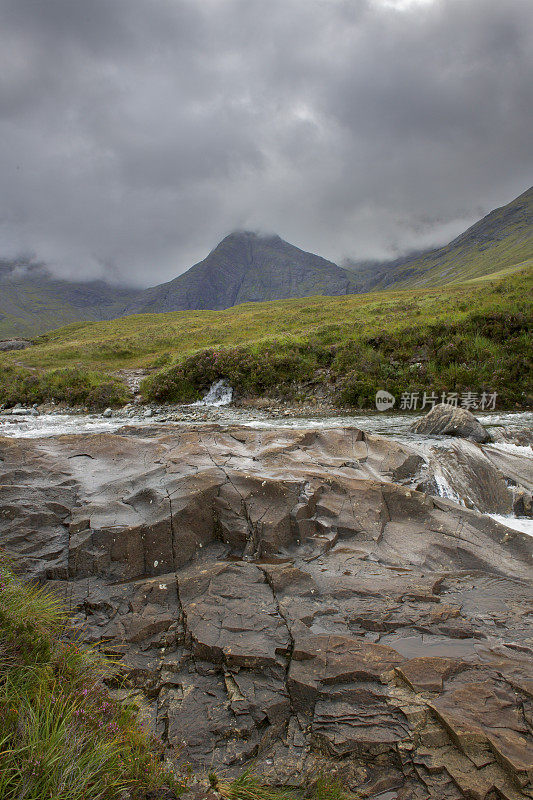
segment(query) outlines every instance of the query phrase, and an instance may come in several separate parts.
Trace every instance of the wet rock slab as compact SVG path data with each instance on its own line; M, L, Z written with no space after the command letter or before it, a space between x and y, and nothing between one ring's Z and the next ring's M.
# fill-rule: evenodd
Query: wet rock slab
M216 767L236 772L252 762L267 780L295 785L324 767L360 797L389 800L532 797L531 539L457 504L415 490L423 460L409 447L355 430L260 430L212 425L171 432L159 427L122 429L120 434L81 435L29 440L0 439L0 544L13 555L22 571L48 583L66 598L85 639L120 657L124 674L149 704L153 728L175 754L201 772Z

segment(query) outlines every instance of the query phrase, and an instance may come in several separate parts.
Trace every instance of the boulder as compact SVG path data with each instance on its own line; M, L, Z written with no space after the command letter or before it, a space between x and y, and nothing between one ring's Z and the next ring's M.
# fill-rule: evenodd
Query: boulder
M463 438L479 443L485 443L491 441L490 434L469 410L442 403L436 405L423 417L411 425L411 432L428 435L445 435Z
M18 338L13 338L15 339L0 340L0 352L2 352L25 349L31 346L32 343L30 341Z

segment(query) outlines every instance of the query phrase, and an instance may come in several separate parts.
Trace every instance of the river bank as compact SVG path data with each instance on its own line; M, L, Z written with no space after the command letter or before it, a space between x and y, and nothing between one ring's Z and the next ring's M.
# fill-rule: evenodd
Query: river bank
M62 431L62 426L73 429L80 425L80 432L85 425L104 426L101 430L112 430L133 420L137 423L147 422L169 423L220 422L226 424L266 424L270 422L283 425L334 427L341 425L361 425L368 431L386 435L402 432L409 436L408 427L431 407L421 411L402 411L394 410L387 412L350 410L326 403L272 403L264 399L233 403L230 397L220 402L171 403L158 404L142 402L140 398L119 408L111 408L97 412L91 411L85 406L71 406L65 403L47 403L24 406L20 403L10 408L0 408L0 424L6 435L17 435L25 431L31 436L38 435L38 430ZM522 444L532 443L533 411L528 409L483 412L474 410L476 416L486 428L493 430L494 436L522 436Z

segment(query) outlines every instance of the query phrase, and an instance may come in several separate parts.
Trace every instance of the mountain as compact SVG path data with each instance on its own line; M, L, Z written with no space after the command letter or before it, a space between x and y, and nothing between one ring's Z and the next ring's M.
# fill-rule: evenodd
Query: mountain
M389 288L421 288L476 278L522 263L533 257L533 186L508 204L493 211L447 245L440 248L386 262L349 263L349 267L353 274L352 279L358 293Z
M103 281L81 282L68 281L55 278L43 267L20 261L0 260L0 338L15 336L33 336L75 321L111 319L120 315L127 303L131 301L139 291L107 284Z
M183 274L171 281L146 290L134 299L125 310L125 314L196 309L224 309L244 302L307 297L313 295L347 295L355 290L348 271L312 253L306 252L275 236L265 236L246 231L232 233L224 238L204 260L196 264Z
M316 295L342 295L386 289L404 289L430 287L477 278L504 270L533 259L533 187L510 203L492 212L444 247L386 262L351 263L343 268L315 254L302 250L274 235L267 236L245 231L234 232L227 236L201 261L173 280L144 290L110 285L102 281L85 283L55 279L44 267L17 261L0 261L0 338L14 336L33 336L69 323L88 320L104 320L134 314L200 309L225 309L245 302L301 298Z
M234 232L223 239L206 258L172 281L144 290L137 290L112 286L102 281L84 283L54 279L45 268L17 262L0 261L0 338L12 336L32 336L69 323L84 320L103 320L139 313L152 313L192 309L224 309L243 302L304 297L314 295L345 295L355 290L350 278L350 272L312 253L305 252L276 236L263 236L249 232Z

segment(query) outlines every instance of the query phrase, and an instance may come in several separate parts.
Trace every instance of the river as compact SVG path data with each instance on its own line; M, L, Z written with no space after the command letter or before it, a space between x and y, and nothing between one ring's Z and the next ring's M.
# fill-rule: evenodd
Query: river
M512 504L505 496L506 491L511 499L513 483L525 486L530 492L533 481L533 452L531 446L498 440L503 429L510 440L521 431L533 429L533 412L495 412L479 415L478 419L497 441L487 446L449 437L430 437L414 434L409 429L416 415L403 413L327 414L299 413L293 410L270 410L245 409L226 404L196 404L148 411L143 407L134 407L127 411L117 411L110 418L100 414L69 414L54 412L38 415L0 415L0 436L33 439L76 434L118 433L126 426L144 427L163 426L170 430L199 425L243 426L259 429L319 429L358 428L369 434L383 436L408 446L425 460L425 468L414 486L488 515L510 528L533 536L533 519L513 513Z

